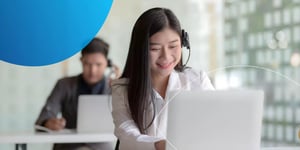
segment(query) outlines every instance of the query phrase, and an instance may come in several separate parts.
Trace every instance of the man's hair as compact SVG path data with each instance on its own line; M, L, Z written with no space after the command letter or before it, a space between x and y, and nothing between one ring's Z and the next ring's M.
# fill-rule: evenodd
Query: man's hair
M94 38L87 46L82 49L81 54L83 56L87 54L96 53L102 53L105 57L106 59L109 51L109 44L102 39L100 38Z

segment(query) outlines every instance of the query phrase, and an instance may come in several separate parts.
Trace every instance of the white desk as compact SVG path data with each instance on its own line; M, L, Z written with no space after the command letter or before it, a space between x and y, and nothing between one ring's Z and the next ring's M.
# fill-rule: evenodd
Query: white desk
M0 145L1 143L12 144L16 144L16 150L20 149L25 150L26 150L26 145L30 143L77 143L108 142L116 142L117 138L112 134L110 133L106 134L100 133L67 133L63 134L39 133L0 133ZM261 150L300 150L300 147L275 147L273 148L269 147L267 148L261 148Z
M261 150L300 150L300 147L277 147L271 148L273 147L270 147L266 148L261 148Z
M12 144L16 144L16 150L17 150L21 149L26 150L26 145L30 143L84 143L103 142L114 142L118 139L111 133L104 134L102 133L67 133L63 134L57 133L54 134L48 133L0 133L0 144L3 143Z

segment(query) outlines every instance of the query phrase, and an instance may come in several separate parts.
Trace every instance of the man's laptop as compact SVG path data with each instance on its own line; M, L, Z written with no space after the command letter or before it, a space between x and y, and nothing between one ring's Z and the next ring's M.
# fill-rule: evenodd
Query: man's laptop
M260 143L262 120L264 95L262 91L246 90L230 90L228 91L185 91L181 92L173 99L168 102L168 116L167 139L167 149L170 150L260 150Z
M113 133L114 126L113 123L111 112L111 95L80 95L79 98L78 106L77 123L77 132L80 133Z

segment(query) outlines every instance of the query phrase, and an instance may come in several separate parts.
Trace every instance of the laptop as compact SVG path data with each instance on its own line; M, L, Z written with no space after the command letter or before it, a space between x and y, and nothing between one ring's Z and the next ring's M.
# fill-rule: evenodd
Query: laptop
M263 114L263 104L264 94L262 91L250 90L226 90L224 91L183 91L168 102L168 115L167 138L166 146L168 150L260 150L261 131Z
M79 98L78 106L77 123L77 127L76 131L79 133L113 133L114 127L113 121L111 113L111 95L80 95Z

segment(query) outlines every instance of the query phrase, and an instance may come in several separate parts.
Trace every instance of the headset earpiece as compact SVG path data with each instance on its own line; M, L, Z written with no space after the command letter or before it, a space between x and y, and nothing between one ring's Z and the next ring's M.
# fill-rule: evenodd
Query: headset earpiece
M182 35L181 39L182 43L182 46L185 47L190 50L190 45L188 33L183 30L182 31Z
M112 67L112 61L109 59L107 59L107 67Z
M182 31L182 38L181 36L182 47L186 47L187 48L189 53L188 56L188 57L185 64L183 65L183 69L187 67L186 66L190 58L191 50L190 49L190 45L188 33L183 30Z

